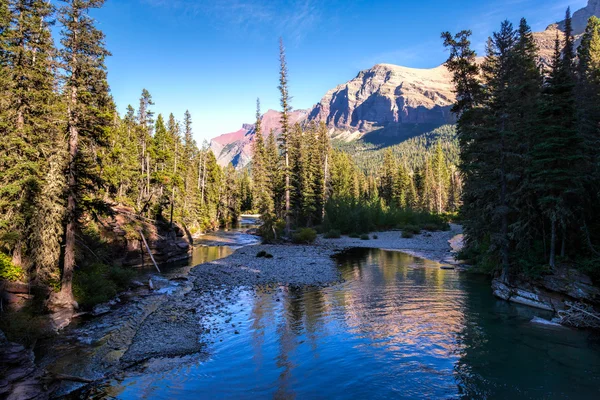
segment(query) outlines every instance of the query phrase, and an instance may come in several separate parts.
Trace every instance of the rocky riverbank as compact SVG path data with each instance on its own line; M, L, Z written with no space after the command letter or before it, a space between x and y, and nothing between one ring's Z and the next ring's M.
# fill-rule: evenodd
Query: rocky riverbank
M83 378L81 382L62 380L55 394L61 395L86 385L83 381L99 382L148 368L167 368L174 362L205 357L206 344L219 339L219 332L230 325L232 305L239 300L241 293L256 293L257 288L275 293L288 287L314 285L324 286L337 283L341 278L332 255L352 247L372 247L406 251L416 255L442 261L452 256L449 240L461 233L460 227L454 224L450 231L425 233L404 240L399 231L376 233L377 239L363 240L345 237L338 239L318 238L314 245L255 245L242 247L227 257L196 266L187 274L152 277L150 284L141 283L129 292L121 295L118 305L104 309L100 315L87 322L69 328L59 336L37 346L43 355L37 363L53 376L67 376Z
M462 226L455 224L450 224L450 229L446 231L427 232L425 231L411 238L401 238L401 231L394 231L376 232L369 235L369 240L363 240L346 236L336 239L325 239L322 235L316 240L316 246L338 252L351 248L377 248L385 250L400 251L419 257L424 258L443 263L452 264L456 263L453 254L461 248L462 234ZM452 240L455 241L454 245L450 245Z

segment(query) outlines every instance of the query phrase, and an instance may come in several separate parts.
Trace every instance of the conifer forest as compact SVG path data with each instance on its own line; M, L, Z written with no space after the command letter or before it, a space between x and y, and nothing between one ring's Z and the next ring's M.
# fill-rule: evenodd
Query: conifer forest
M383 398L600 398L600 0L588 0L588 5L537 33L525 19L502 21L493 32L448 30L447 20L397 29L420 43L402 50L378 49L385 41L379 14L400 6L384 0L342 7L307 1L226 0L221 3L145 0L0 0L0 399L107 398ZM379 63L330 90L308 109L305 94L330 82L330 69L346 71L365 61L337 61L341 37L362 43L364 55L425 65L423 50L436 51L421 35L432 26L445 63L429 69ZM239 99L250 118L240 130L211 138L216 120L224 131L240 118ZM480 13L489 6L467 1L486 21L497 12ZM454 16L447 3L431 0L432 5ZM496 6L514 15L514 4ZM372 39L363 43L364 29L372 30ZM153 29L165 39L152 44ZM358 24L349 10L361 10ZM138 78L163 75L142 84ZM458 18L456 25L468 27L467 19ZM184 81L192 69L196 82ZM420 9L415 1L401 7ZM228 73L233 82L218 81Z

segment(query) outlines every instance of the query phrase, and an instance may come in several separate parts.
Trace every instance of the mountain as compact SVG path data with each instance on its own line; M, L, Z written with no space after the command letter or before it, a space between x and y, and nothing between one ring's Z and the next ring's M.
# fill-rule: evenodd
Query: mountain
M328 91L316 105L308 110L295 110L291 117L292 124L310 121L325 122L329 128L332 139L337 139L341 142L350 142L360 140L371 145L393 145L434 130L441 126L454 123L455 119L450 110L455 98L450 72L442 65L431 69L410 68L389 64L378 64L371 68L360 72L355 78ZM251 145L254 133L254 125L246 124L238 131L219 136L211 141L211 147L220 164L225 165L231 162L238 167L246 166L251 160ZM544 31L534 33L541 61L547 63L553 53L556 36L564 26L564 20L550 25ZM593 15L600 16L600 0L589 0L587 6L573 13L574 33L578 41L584 31L589 17ZM279 119L280 115L278 111L270 110L262 116L263 130L267 133L272 129L279 134L280 128Z
M443 66L431 69L421 69L409 68L388 64L378 64L372 68L361 72L353 79L329 91L311 111L308 120L323 121L335 131L337 137L349 140L361 138L366 132L383 131L389 136L401 135L407 126L413 126L419 124L439 126L454 122L454 117L449 111L455 99L450 72Z
M254 138L255 128L255 124L243 124L242 128L237 131L221 135L211 140L210 145L211 149L217 158L218 164L225 166L231 163L237 167L242 167L246 165L250 162L252 155L252 142ZM280 112L273 110L269 110L261 116L262 131L265 139L272 129L276 134L281 132L280 116ZM309 111L303 110L293 110L290 115L290 123L293 124L306 120Z

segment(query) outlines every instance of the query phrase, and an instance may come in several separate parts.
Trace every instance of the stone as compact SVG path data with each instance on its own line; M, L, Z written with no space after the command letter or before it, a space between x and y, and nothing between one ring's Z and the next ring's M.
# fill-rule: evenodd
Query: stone
M494 279L492 282L492 289L494 295L502 299L512 302L550 311L554 311L556 310L555 306L551 300L533 291L511 286L509 286L498 279Z

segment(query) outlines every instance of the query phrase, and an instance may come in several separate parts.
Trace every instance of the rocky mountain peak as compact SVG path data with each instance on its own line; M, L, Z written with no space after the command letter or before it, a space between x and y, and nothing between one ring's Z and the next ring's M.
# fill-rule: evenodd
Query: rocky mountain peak
M591 16L600 16L600 0L588 0L587 6L574 12L572 16L572 23L573 27L574 35L578 35L582 34L585 30L588 21ZM556 24L559 30L564 30L564 20ZM549 28L553 27L551 25Z

